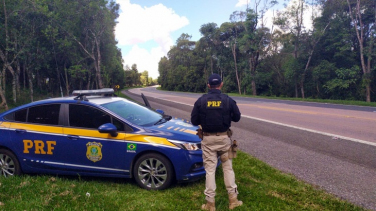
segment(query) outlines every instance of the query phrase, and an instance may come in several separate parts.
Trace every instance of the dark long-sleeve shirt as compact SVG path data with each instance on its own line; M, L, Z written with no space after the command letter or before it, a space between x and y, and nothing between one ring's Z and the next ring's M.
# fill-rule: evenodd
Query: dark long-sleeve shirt
M193 109L191 113L191 121L193 125L201 125L200 116L200 107L205 105L201 105L201 101L202 95L195 103ZM236 122L237 122L240 120L241 116L241 114L238 107L236 103L233 99L229 97L229 106L231 121ZM218 89L210 89L208 93L208 95L213 94L221 94L221 91Z

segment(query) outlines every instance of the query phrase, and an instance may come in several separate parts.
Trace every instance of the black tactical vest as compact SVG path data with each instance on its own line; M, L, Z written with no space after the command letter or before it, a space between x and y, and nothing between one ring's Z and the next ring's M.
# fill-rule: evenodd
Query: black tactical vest
M224 132L228 130L231 125L230 111L229 104L229 97L224 94L204 94L201 98L200 116L200 120L202 128L204 132Z

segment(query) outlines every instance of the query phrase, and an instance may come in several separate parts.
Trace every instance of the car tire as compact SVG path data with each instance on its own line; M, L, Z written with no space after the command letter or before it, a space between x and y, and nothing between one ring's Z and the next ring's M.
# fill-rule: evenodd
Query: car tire
M153 153L142 155L135 163L133 171L134 177L139 186L146 189L151 190L161 190L166 188L170 186L174 178L174 174L171 162L165 157L159 154Z
M0 176L7 177L18 175L22 174L21 173L21 169L18 160L14 154L8 150L4 149L0 149Z

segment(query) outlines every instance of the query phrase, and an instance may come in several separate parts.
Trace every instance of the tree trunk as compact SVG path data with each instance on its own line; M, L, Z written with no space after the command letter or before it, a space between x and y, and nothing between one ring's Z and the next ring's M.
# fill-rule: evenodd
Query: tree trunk
M85 89L89 90L90 88L91 80L90 71L88 71L88 79L87 88Z
M311 60L316 46L325 32L327 28L330 24L330 20L323 30L322 33L319 38L315 41L311 50L309 53L309 57L307 62L303 73L301 79L301 91L302 97L304 100L305 96L304 86L305 76L307 71L309 67L310 63Z
M32 79L33 81L31 70L30 71L28 67L25 71L26 71L28 79L29 86L30 98L31 102L33 102L33 83Z
M0 73L0 96L2 101L0 105L0 107L4 106L5 109L8 110L7 101L5 97L4 91L6 91L2 88L2 84L1 84L3 76L5 76L2 74L6 72L6 68L4 64L2 71Z
M238 85L238 90L240 95L241 95L241 91L239 78L238 73L237 67L236 56L236 45L234 42L232 49L233 56L234 60L235 67L236 77Z
M66 92L66 96L69 96L70 91L69 86L69 82L67 70L66 66L66 62L64 62L64 67L65 81Z
M26 61L23 65L23 90L27 89L26 88Z
M12 88L13 102L16 103L17 101L16 83L16 74L12 66L6 61L4 63L6 64L4 64L6 68L6 70L7 68L12 75ZM5 76L5 74L2 75ZM5 86L4 89L5 91Z
M257 95L256 84L254 79L252 79L251 83L252 91L252 95L255 96Z
M252 95L255 96L257 95L257 92L255 80L254 78L255 78L256 69L258 65L259 52L256 52L256 55L251 54L250 60L249 58L250 64L249 63L250 67L251 81L252 91Z
M304 82L305 74L303 74L301 79L300 86L302 99L305 99Z
M39 70L37 69L36 77L37 81L37 86L41 91L42 89L42 82L39 74Z
M97 73L98 85L101 90L103 88L103 84L101 76L101 59L100 44L100 40L97 39L97 36L95 40L97 51Z
M20 95L20 83L19 79L20 81L21 66L19 61L17 58L16 65L17 65L16 72L16 90L17 96L19 99Z
M12 87L13 101L15 103L17 102L17 98L16 85L16 79L17 81L16 76L16 74L14 73L11 75L13 76L12 83Z

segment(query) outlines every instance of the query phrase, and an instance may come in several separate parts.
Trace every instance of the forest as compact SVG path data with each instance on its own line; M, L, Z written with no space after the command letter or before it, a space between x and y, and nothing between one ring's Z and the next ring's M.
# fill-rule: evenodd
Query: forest
M119 6L115 1L95 0L0 0L0 89L1 109L8 109L9 104L13 106L32 101L36 95L53 96L66 96L76 89L93 89L118 86L123 87L147 84L148 78L148 71L139 72L135 63L132 67L123 67L121 51L117 46L114 32L119 12Z
M263 96L342 100L375 101L375 58L376 8L374 0L294 0L282 10L274 14L272 20L272 26L267 27L265 23L267 11L275 5L277 1L259 0L254 2L244 11L235 11L230 15L229 22L222 23L219 27L216 23L203 23L200 28L201 38L197 41L192 41L188 32L181 35L165 57L160 59L158 69L160 75L158 82L164 90L199 92L205 92L207 88L207 79L210 74L217 73L222 76L224 84L222 91L226 93L237 93L241 95ZM303 25L308 17L312 22L312 28Z

